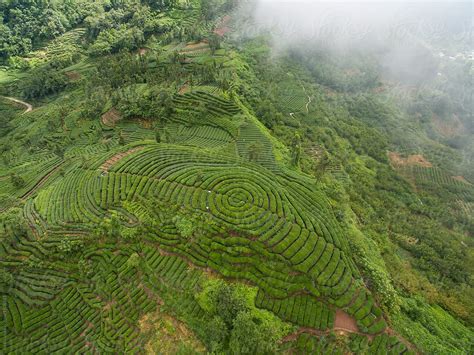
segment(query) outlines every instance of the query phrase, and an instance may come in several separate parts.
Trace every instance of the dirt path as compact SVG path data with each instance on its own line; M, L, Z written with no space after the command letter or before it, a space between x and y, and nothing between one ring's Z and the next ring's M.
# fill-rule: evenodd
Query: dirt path
M2 96L4 98L8 100L21 105L27 108L26 109L23 113L24 114L25 114L32 111L33 110L33 106L30 104L21 100L15 98Z
M308 95L304 86L305 85L301 85L306 96L307 96L308 100L308 101L305 106L306 110L306 113L309 113L309 106L312 101L312 97Z
M313 335L318 336L328 335L330 332L335 331L341 334L350 333L354 333L368 337L369 339L373 339L374 335L367 334L360 331L354 318L347 313L342 310L338 309L336 311L334 324L333 328L324 330L319 330L312 328L306 327L302 327L298 328L295 332L289 335L282 339L282 342L295 341L301 333L308 333Z
M367 334L360 331L355 320L347 313L339 309L336 310L335 320L333 328L325 330L319 330L307 327L300 327L294 332L284 337L281 341L283 343L297 340L300 334L307 333L319 337L328 335L333 331L341 335L354 333L367 337L371 342L376 335L372 334ZM416 347L391 328L387 327L382 333L395 337L409 349L418 354L419 352Z
M40 187L44 185L45 183L51 176L53 174L60 169L65 162L66 161L63 161L60 163L52 169L37 182L33 187L20 197L21 200L25 200L28 198L37 191Z
M310 334L318 337L330 335L329 334L334 331L342 335L346 333L354 333L369 338L371 341L375 336L367 334L357 331L352 331L348 329L333 327L335 328L324 330L324 331L306 327L299 327L295 332L288 335L282 339L281 338L281 342L284 343L297 340L299 336L304 333Z
M120 160L127 156L143 149L144 148L143 146L139 146L131 149L127 151L118 153L108 159L100 166L100 170L102 170L102 172L107 173L112 166Z
M53 174L62 167L62 166L65 162L63 161L53 168L37 182L26 192L22 195L19 198L20 201L24 201L30 197L32 195L42 186L46 183L46 182L51 176ZM1 213L16 205L17 204L13 204L6 206L2 206L0 209L0 213Z

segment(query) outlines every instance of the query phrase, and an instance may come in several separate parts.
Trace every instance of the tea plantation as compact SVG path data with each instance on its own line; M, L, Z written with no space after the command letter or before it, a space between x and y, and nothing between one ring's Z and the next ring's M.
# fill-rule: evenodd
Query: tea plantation
M191 353L202 352L232 354L307 353L360 354L468 353L472 336L470 306L458 289L469 289L468 271L458 265L470 256L454 247L445 264L438 261L439 252L445 245L429 233L436 229L452 243L468 243L473 197L471 182L455 177L442 167L391 166L386 156L388 137L350 114L345 95L327 94L297 58L283 58L273 64L265 38L241 38L238 34L243 21L236 16L246 8L239 2L218 0L109 2L84 0L32 4L25 2L1 4L9 45L0 50L3 68L0 74L0 256L0 354L125 353ZM442 199L433 192L433 185L449 190L447 201L455 201L460 211L450 211L451 225L438 215ZM30 24L27 30L18 25L19 17ZM410 232L419 223L423 237ZM421 247L434 239L432 252ZM27 103L13 102L8 97L19 97ZM442 269L455 276L438 276ZM419 206L420 197L430 205ZM29 102L34 110L24 112ZM46 13L57 21L47 21Z

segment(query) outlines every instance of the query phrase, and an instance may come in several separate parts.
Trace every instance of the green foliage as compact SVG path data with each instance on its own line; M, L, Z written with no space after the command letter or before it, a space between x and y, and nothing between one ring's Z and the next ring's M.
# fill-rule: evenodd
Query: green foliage
M1 256L0 291L5 302L2 340L6 354L38 351L128 353L143 350L148 316L160 298L160 310L181 319L201 338L211 353L273 353L290 328L280 320L328 333L320 338L304 335L286 338L281 347L297 353L378 353L407 351L403 344L383 332L388 325L428 353L465 353L473 333L459 321L472 322L472 293L469 212L474 201L470 185L451 178L459 151L470 140L451 139L450 148L420 133L434 114L447 121L456 113L466 123L467 114L457 106L469 105L447 88L437 95L429 90L416 100L404 102L409 114L420 118L416 125L408 125L407 113L378 91L379 82L371 59L358 55L335 59L319 50L272 58L263 39L229 40L212 33L233 2L199 1L187 4L170 1L81 1L76 2L2 3L3 23L0 27L0 53L11 67L1 82L19 79L2 89L5 94L34 99L35 111L24 114L6 101L0 104L0 148ZM392 169L385 151L407 149L415 138L435 156L433 168ZM363 334L349 338L332 333L337 308L354 317L361 332L375 334L371 340ZM200 268L256 286L225 282ZM101 118L104 112L120 111L120 119L111 123Z
M18 189L24 186L25 185L25 181L20 175L13 173L10 175L10 179L13 186Z
M76 252L81 249L82 249L84 245L83 241L79 240L72 240L67 237L66 237L62 239L57 247L58 250L61 254L64 259L66 253L67 254L68 254Z
M284 334L281 328L279 328L272 318L262 314L256 314L252 312L240 312L235 318L233 325L233 329L229 343L229 347L235 354L268 354L275 353L278 341Z
M142 30L138 28L128 28L124 25L121 25L117 28L113 28L101 31L95 42L89 49L90 54L94 56L99 56L112 53L116 53L121 50L132 50L136 49L146 41Z
M210 21L214 19L217 15L219 12L219 6L222 2L219 0L205 0L201 1L201 14L202 18L206 21Z
M288 331L288 327L276 320L274 316L267 312L256 309L253 303L254 291L247 286L227 283L220 279L212 279L203 284L201 292L196 295L197 300L210 319L204 331L205 343L210 351L219 352L230 350L234 353L242 354L267 353L273 353L277 348L277 342Z
M64 89L67 85L67 80L63 72L51 67L42 67L34 70L27 78L21 82L21 86L20 88L24 97L28 99L38 99L46 96L55 94Z
M70 29L76 26L89 14L93 13L97 9L93 2L86 0L72 1L48 1L33 3L23 1L19 2L13 1L5 1L0 4L0 11L3 17L2 25L0 27L0 57L4 59L14 56L22 56L26 54L36 45L42 40L55 38Z
M394 323L404 336L412 341L427 352L444 354L451 353L460 354L464 352L462 349L468 349L471 345L471 331L466 327L457 321L443 309L437 306L429 306L419 299L403 299L402 308L405 311L393 319Z
M222 318L218 316L215 316L205 324L205 327L203 331L205 335L205 342L207 347L211 353L219 353L225 351L225 345L227 340L229 336L227 326Z
M250 144L249 144L247 148L249 155L249 159L252 161L258 161L262 153L263 147L263 145L259 142L255 142Z
M157 88L145 92L141 91L139 87L131 86L120 92L113 98L120 112L127 118L143 117L155 119L162 123L167 122L174 111L171 96L167 91Z
M216 35L215 34L211 36L210 36L208 40L209 42L209 47L211 51L211 52L213 55L216 51L217 50L221 48L221 42L220 38Z
M104 218L97 226L95 230L95 234L99 237L118 238L121 236L122 227L120 222L120 218L116 212L112 212L110 218ZM126 236L129 237L129 235L127 232Z
M189 238L194 234L196 227L196 226L193 221L185 216L181 215L177 215L172 219L180 235L185 238Z
M137 268L140 264L140 256L136 253L132 253L134 254L131 254L126 263L127 268Z
M301 138L299 134L297 133L296 132L292 142L291 149L292 150L291 163L293 166L298 167L299 165L301 154Z
M1 271L0 269L0 292L5 293L7 293L7 291L14 283L14 279L12 274L6 270L2 269Z

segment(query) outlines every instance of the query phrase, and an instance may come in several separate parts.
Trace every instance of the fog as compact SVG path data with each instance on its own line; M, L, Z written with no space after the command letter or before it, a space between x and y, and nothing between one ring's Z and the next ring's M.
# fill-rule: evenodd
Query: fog
M462 123L458 136L448 137L434 133L436 129L427 128L427 134L445 143L449 137L448 144L462 150L463 162L450 162L460 173L469 175L474 159L474 146L471 142L474 123L472 118L473 106L472 94L473 56L472 28L473 8L471 2L461 1L366 1L250 0L242 4L236 17L240 22L234 38L238 41L263 35L267 37L271 45L274 62L290 53L302 57L310 69L317 67L317 83L336 90L348 90L345 82L351 83L353 73L356 84L372 77L374 67L376 78L382 82L383 94L379 98L388 100L401 108L414 107L419 104L427 105L443 119L446 125ZM415 149L425 143L420 133L411 130L411 121L417 122L419 116L409 113L404 122L391 123L403 139L403 145ZM342 76L342 87L327 82L325 74L335 68L336 81ZM418 94L430 98L420 102Z
M252 26L246 26L243 35L247 37L263 33L270 33L274 55L280 55L290 49L294 50L299 48L328 50L338 55L350 55L353 50L377 55L387 77L410 81L416 83L431 79L437 75L439 55L454 56L460 53L468 54L472 48L472 3L465 2L440 1L436 2L420 1L361 1L256 0L250 4L251 8Z

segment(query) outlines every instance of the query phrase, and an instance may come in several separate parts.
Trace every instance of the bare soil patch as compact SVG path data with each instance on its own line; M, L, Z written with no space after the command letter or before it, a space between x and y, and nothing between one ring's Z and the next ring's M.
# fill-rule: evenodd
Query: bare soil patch
M80 73L79 73L75 71L70 71L65 73L66 77L71 81L76 81L80 79L81 77Z
M115 123L118 121L122 118L120 112L114 108L111 108L111 109L101 116L101 120L104 125L109 126L115 126Z
M336 312L334 325L334 329L339 329L352 332L359 332L359 329L355 320L355 319L341 309L337 309Z
M186 44L182 51L186 52L188 51L192 51L200 49L208 48L208 42L205 40L197 42L191 42Z
M113 156L107 160L100 166L100 170L104 172L108 172L110 168L120 160L127 156L144 148L142 147L136 147L127 151L119 153Z
M402 157L399 153L395 152L389 152L388 155L392 165L397 166L412 166L431 167L433 166L424 156L420 154L410 155L406 157Z
M228 26L229 22L230 22L231 18L229 15L225 15L218 24L213 32L219 36L222 37L227 33L231 30L230 29Z
M180 89L178 93L181 95L182 95L189 91L189 87L188 83L185 83Z
M472 184L468 181L462 176L452 176L452 179L459 181L463 183L471 185Z
M332 329L324 330L319 330L312 328L306 327L302 327L298 328L295 332L288 335L281 340L282 343L293 341L297 339L300 334L305 333L311 334L319 337L328 334L333 330L337 331L338 335L343 335L347 333L354 333L367 335L370 339L371 335L364 334L360 332L355 320L350 315L343 311L337 308L336 312L334 326Z

